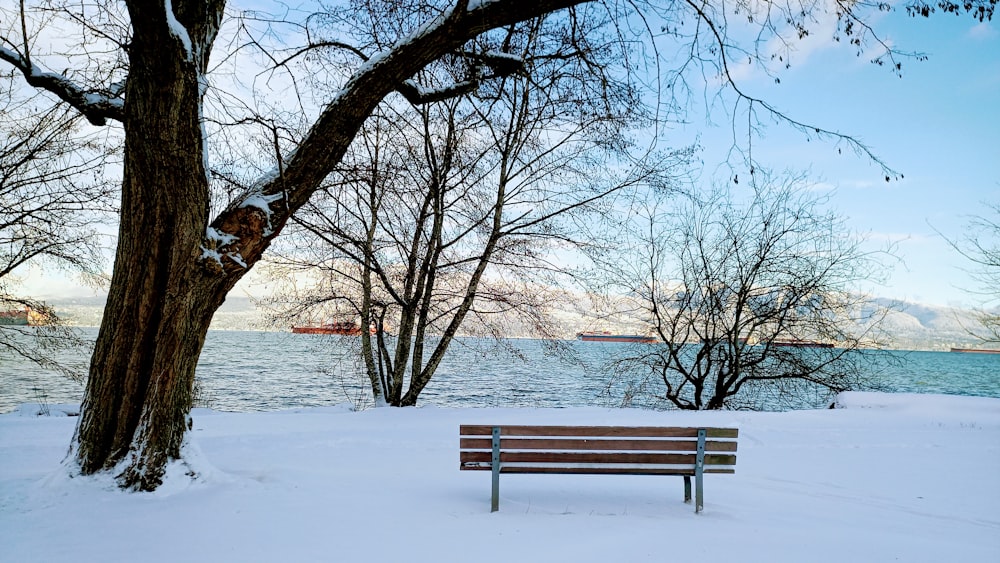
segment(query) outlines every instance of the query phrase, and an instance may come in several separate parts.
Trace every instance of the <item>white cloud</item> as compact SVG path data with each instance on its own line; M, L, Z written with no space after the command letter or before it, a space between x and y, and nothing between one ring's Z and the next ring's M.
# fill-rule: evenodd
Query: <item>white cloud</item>
M774 32L759 49L755 58L735 57L729 61L730 76L737 82L758 78L765 72L772 76L781 76L782 73L804 67L816 56L827 51L853 49L858 48L849 44L850 39L864 32L856 29L853 36L845 36L843 32L838 30L839 19L837 15L838 7L833 0L821 0L805 24L809 34L800 37L794 27L782 21L774 21ZM857 58L858 64L866 64L871 60L885 54L886 49L895 48L895 41L883 31L876 29L879 41L868 35L864 43L865 49ZM743 15L739 17L730 17L727 31L731 39L744 40L760 34L759 23L748 23ZM763 21L773 8L769 2L751 3L750 9L754 12L756 22ZM873 11L866 22L873 26L885 18L885 13ZM835 36L840 36L840 42L834 41ZM741 14L726 14L732 16Z
M970 39L979 40L987 40L992 39L998 36L998 32L994 26L988 21L977 24L968 30L967 35Z
M808 183L805 187L806 191L818 192L822 193L831 194L837 190L837 186L828 182L824 181L817 181Z
M890 190L897 189L906 183L907 179L898 179L888 182L881 180L873 180L859 179L857 180L846 180L838 184L842 188L860 190Z

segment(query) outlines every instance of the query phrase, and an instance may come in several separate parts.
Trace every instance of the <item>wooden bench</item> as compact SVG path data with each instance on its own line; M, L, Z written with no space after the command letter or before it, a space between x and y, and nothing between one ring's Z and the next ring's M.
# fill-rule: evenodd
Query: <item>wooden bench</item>
M735 473L738 428L579 426L460 425L460 470L492 471L491 511L498 511L499 473L605 474L628 475L678 475L684 477L684 501L691 502L691 477L695 477L695 512L703 509L703 475L707 473Z

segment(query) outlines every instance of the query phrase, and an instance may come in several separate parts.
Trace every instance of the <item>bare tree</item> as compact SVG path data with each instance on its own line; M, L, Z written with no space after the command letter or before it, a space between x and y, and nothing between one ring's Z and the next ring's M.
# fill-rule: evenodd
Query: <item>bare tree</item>
M179 459L189 419L194 372L211 317L232 287L251 269L297 210L308 201L342 159L360 128L382 100L397 92L418 103L475 91L486 77L517 71L508 58L475 51L473 38L552 12L578 6L565 14L566 40L573 43L577 21L599 18L609 25L639 21L634 7L656 13L645 20L697 22L693 39L689 28L665 33L681 46L697 44L687 61L699 67L725 66L737 38L726 34L728 4L618 4L576 0L423 2L358 2L351 5L380 23L378 41L349 45L354 25L332 11L303 14L287 8L283 19L251 14L237 20L226 19L225 0L177 0L156 4L47 0L35 5L24 2L0 8L0 59L18 71L29 85L55 94L97 126L116 121L125 129L118 247L107 305L94 353L71 457L84 474L117 468L121 486L144 491L157 488L169 459ZM214 194L209 155L230 153L209 148L213 140L227 137L208 125L237 127L237 121L259 128L249 144L271 144L270 169L224 204ZM753 9L759 31L748 45L763 45L771 35L800 35L823 12L863 30L860 49L873 38L863 18L872 6L847 1L798 5L767 3ZM412 78L428 65L448 55L468 61L468 79L429 92L413 87ZM216 69L252 51L264 70L244 92L220 90ZM320 64L340 80L305 74L279 92L298 101L301 111L286 113L264 93L264 81L277 90L286 72ZM342 22L340 36L314 35L314 21ZM958 8L991 17L994 0L973 0ZM622 26L608 34L628 42L638 40ZM233 109L240 107L281 111L251 112L237 120ZM226 49L214 50L221 31ZM640 24L639 31L649 36L655 28ZM278 19L295 24L278 29ZM247 73L239 69L234 83Z
M14 77L8 74L0 78L0 165L0 312L4 313L5 326L0 332L0 356L10 354L21 356L44 368L82 379L81 367L58 362L54 358L55 351L81 345L82 341L72 330L62 326L52 307L24 292L18 280L28 267L44 267L69 271L93 281L99 280L102 260L97 226L110 218L112 186L103 176L109 156L99 135L85 135L80 126L82 119L76 111L64 105L54 105L46 96L30 93L23 95L14 87Z
M620 388L631 401L643 392L680 409L704 409L782 407L828 399L832 393L873 387L878 380L872 362L889 358L877 352L860 349L880 347L880 323L887 311L870 303L859 284L873 280L883 269L877 255L863 249L864 240L846 230L840 217L823 209L823 199L807 189L800 179L753 186L752 193L719 187L704 198L693 195L669 213L650 213L645 232L638 240L635 266L626 272L644 283L632 288L637 310L650 322L661 343L635 349L618 362L610 388Z
M502 78L475 94L415 108L386 106L362 131L336 182L293 220L308 231L303 240L290 241L280 263L307 271L324 270L317 287L296 304L310 315L334 302L348 319L361 318L361 327L376 327L374 335L362 330L361 348L375 404L414 405L460 330L474 331L469 325L500 339L512 320L534 336L552 337L556 328L544 315L563 293L555 288L572 282L567 271L550 258L557 249L566 253L583 243L573 225L606 212L636 187L664 184L686 153L650 154L638 159L626 152L628 126L645 117L626 84L614 84L605 74L615 53L586 53L590 67L582 68L579 44L569 46L546 35L552 24L538 20L510 30L502 43L526 71Z
M983 298L982 307L975 312L980 326L968 329L970 334L985 343L1000 344L1000 272L1000 203L986 204L987 214L973 217L969 222L966 230L967 234L963 239L956 241L946 238L950 245L962 255L977 266L972 272L973 280L979 284L979 289L969 289L974 294Z

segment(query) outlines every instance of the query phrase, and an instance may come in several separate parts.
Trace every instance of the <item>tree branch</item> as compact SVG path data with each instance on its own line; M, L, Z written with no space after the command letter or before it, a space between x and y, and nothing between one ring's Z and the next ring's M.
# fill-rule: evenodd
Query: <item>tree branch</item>
M470 52L462 52L460 56L474 62L470 72L470 78L442 88L428 89L412 80L404 80L396 90L402 95L413 105L419 105L439 102L473 92L481 85L483 81L523 72L525 68L524 60L517 56L499 52L476 53ZM488 74L483 72L487 68L493 71Z
M239 252L247 264L255 263L292 214L306 202L343 157L358 131L377 105L388 95L430 63L451 52L455 52L470 39L489 30L516 23L588 1L584 0L539 0L528 5L512 0L470 3L466 0L459 0L453 8L440 14L391 47L373 56L357 70L354 76L324 109L294 153L286 158L281 174L273 173L258 180L256 187L241 201L236 202L213 221L212 227L224 233L246 232L250 212L264 211L267 220L251 221L264 227L252 236L241 236L226 251ZM267 210L247 204L251 201L267 201Z
M4 60L20 71L29 85L52 93L81 112L91 124L98 126L106 125L108 118L122 123L124 115L124 100L111 91L86 91L64 75L45 71L30 61L29 57L0 46L0 60Z

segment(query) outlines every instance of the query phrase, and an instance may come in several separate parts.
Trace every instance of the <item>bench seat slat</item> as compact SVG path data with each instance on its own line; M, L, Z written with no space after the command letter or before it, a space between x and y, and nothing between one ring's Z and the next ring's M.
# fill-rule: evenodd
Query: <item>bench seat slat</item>
M555 426L501 425L501 436L549 436L626 437L679 437L696 438L699 428L670 427L636 427L614 426ZM460 425L460 436L491 436L493 426L489 425ZM738 438L738 428L707 428L707 438Z
M694 476L695 472L693 468L678 468L647 466L637 466L620 468L616 467L580 467L527 465L521 466L514 465L501 467L500 473L520 473L524 474L537 473L560 474L611 474L634 475L647 475ZM705 468L704 474L735 474L735 467ZM461 470L470 470L489 471L492 469L487 465L462 465Z
M536 438L502 438L500 447L505 450L518 449L529 450L534 449L557 450L619 450L662 451L688 451L693 452L697 450L697 440L606 439ZM491 438L460 438L460 448L464 450L490 450L492 446ZM706 441L706 451L716 451L733 452L737 451L737 442Z
M564 463L619 464L684 464L694 466L696 459L695 454L632 453L616 452L559 452L537 451L514 452L500 451L500 464L522 462ZM486 463L491 462L491 452L467 451L460 454L461 463L469 462ZM704 461L704 465L735 465L736 456L721 454L706 454Z

